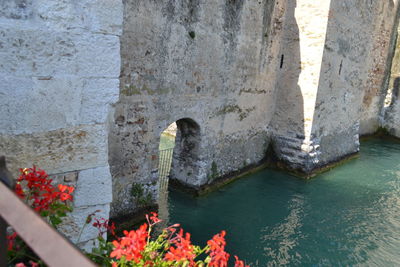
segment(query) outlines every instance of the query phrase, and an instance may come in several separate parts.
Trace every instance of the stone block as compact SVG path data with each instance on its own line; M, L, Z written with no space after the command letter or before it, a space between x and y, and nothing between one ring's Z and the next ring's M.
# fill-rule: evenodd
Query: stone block
M86 0L81 2L84 7L85 13L85 21L89 21L90 25L90 30L93 32L98 32L110 34L119 35L122 33L123 13L123 5L122 0L98 0L94 1L90 0Z
M0 118L0 132L7 133L24 133L41 132L60 128L64 128L78 124L81 101L81 93L83 85L83 81L76 76L62 77L35 77L31 79L27 78L15 79L11 76L0 77L0 93L8 96L0 99L0 105L7 107L5 110L8 116Z
M60 231L68 238L74 243L79 243L84 242L95 239L98 235L98 230L92 226L93 220L87 225L86 222L87 217L91 214L95 214L92 218L104 218L108 220L110 208L108 203L104 205L98 205L90 206L75 208L73 211L68 217L64 218L63 223L59 225L58 230Z
M95 78L93 79L88 79L84 81L84 85L82 93L80 116L80 122L84 124L91 123L105 123L106 119L108 115L110 105L118 101L119 93L119 79L111 79Z
M112 180L110 172L108 166L91 169L83 170L79 172L79 176L75 193L74 198L74 203L75 207L78 207L90 205L106 204L112 202Z
M120 71L119 39L118 36L100 34L94 34L87 32L59 32L41 28L16 28L12 26L0 28L0 73L18 76L43 76L70 75L102 77L111 77L118 78Z
M121 33L122 28L123 6L121 0L97 0L67 1L59 1L37 0L36 3L36 13L39 23L46 25L48 27L59 30L63 30L80 29L93 32L98 32L117 35Z
M74 127L45 132L30 134L8 135L0 135L0 150L2 154L6 155L10 163L8 168L16 175L19 168L30 167L34 165L45 170L50 174L62 173L77 170L93 168L101 166L108 166L107 130L105 125L97 124L99 125L82 125Z
M31 18L33 15L33 0L8 0L4 1L0 1L0 18L15 19L25 20Z

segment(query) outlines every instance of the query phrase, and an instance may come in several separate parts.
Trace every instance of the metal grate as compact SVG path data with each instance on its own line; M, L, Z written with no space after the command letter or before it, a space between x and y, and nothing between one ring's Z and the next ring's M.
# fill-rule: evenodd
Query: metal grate
M170 170L171 168L172 158L174 147L166 149L160 150L159 151L159 164L158 169L159 177L160 191L163 192L167 191L168 187L168 182Z

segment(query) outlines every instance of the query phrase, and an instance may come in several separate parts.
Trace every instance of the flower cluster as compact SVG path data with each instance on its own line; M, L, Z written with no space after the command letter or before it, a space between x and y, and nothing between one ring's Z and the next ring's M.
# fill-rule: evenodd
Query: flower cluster
M74 187L60 184L56 186L52 184L53 180L49 178L48 174L44 171L33 166L32 168L20 169L20 175L17 180L15 191L16 195L37 212L54 227L55 227L62 222L62 217L65 217L67 212L72 211L71 202L73 199L72 193L74 192ZM18 262L18 260L25 259L27 254L32 254L31 250L26 245L18 236L16 232L6 236L9 254L9 257L13 259L13 262ZM33 261L28 262L32 266L37 266L39 265ZM15 266L25 266L22 261ZM33 259L37 256L30 256Z
M52 185L52 181L44 170L38 169L34 166L32 167L34 168L20 169L21 174L17 180L17 184L15 190L16 194L21 198L25 200L34 210L40 213L56 208L55 205L58 202L64 202L73 200L72 194L75 188L69 186L60 184L56 187ZM24 185L27 186L25 190L23 189Z
M103 236L104 234L109 233L114 236L115 236L115 225L114 223L110 223L108 219L103 218L97 219L99 218L94 218L94 222L95 221L92 225L97 228L99 237L100 236Z
M124 231L124 237L122 237L120 241L116 241L116 240L112 242L115 248L110 255L111 258L115 258L119 259L124 256L127 261L134 260L137 264L143 257L142 252L146 246L149 233L148 234L147 228L147 224L142 224L138 230Z
M87 217L85 224L81 230L81 234L86 225L92 224L99 232L97 245L92 252L86 254L90 259L102 266L122 267L129 266L153 266L166 267L170 266L201 267L227 267L230 256L225 250L226 244L226 232L222 231L212 237L204 248L192 244L190 233L183 231L178 223L166 228L157 236L152 235L152 228L161 221L153 211L150 215L146 215L147 223L142 224L137 230L123 231L124 236L118 238L115 233L115 225L104 218L94 218L95 214L101 210L96 210ZM63 185L54 186L45 171L33 167L28 169L21 169L21 174L17 181L15 193L55 227L61 222L61 218L66 216L66 212L72 211L70 204L73 198L74 187ZM27 258L36 260L33 252L28 249L15 232L7 237L7 242L11 263L19 267L26 267L28 263L32 267L42 266L42 262L38 258L36 262L31 260L27 262ZM249 267L235 255L235 267ZM103 237L107 232L117 239L109 243Z
M150 216L146 215L148 224L142 224L138 230L124 231L124 237L118 239L112 242L112 250L109 257L114 258L112 262L112 267L123 266L191 266L227 267L230 255L225 250L226 243L225 238L226 232L222 231L209 240L205 248L201 248L192 244L190 233L184 233L183 229L176 229L180 226L177 224L164 229L160 235L153 240L150 238L152 227L161 221L155 212ZM249 267L235 255L235 267ZM204 253L206 253L204 261L195 259Z
M216 267L225 267L227 266L230 255L225 251L225 247L226 243L225 238L226 233L225 231L221 231L221 233L214 235L212 239L207 242L207 244L209 247L207 251L210 253L211 260L210 261L209 266Z
M169 241L171 245L169 249L164 258L165 260L170 261L174 261L178 262L182 261L186 262L187 261L189 262L191 266L194 266L194 260L196 256L194 252L194 247L191 243L190 238L190 233L186 233L184 236L183 229L179 229L181 230L178 232L174 238Z

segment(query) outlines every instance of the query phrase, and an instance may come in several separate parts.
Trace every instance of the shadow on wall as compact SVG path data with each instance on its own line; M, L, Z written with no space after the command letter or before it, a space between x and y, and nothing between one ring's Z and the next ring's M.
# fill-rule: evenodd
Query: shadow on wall
M284 27L280 29L283 33L280 56L279 69L276 86L276 106L274 115L270 125L273 132L272 143L273 148L278 158L287 164L290 169L297 169L304 170L304 154L301 149L304 139L304 104L303 95L299 83L299 78L301 71L300 38L299 33L299 28L295 16L295 10L297 5L297 1L287 1L284 22L283 26L276 22L274 27Z

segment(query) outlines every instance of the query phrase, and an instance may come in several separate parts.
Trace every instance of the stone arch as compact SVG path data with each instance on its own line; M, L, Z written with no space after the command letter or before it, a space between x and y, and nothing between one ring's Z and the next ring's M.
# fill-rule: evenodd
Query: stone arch
M183 118L176 121L177 129L174 148L170 174L170 179L174 180L185 185L192 186L190 187L197 186L201 183L198 178L200 169L200 154L199 156L201 139L200 128L199 124L191 118Z

